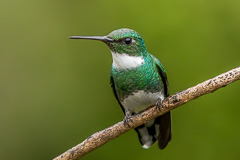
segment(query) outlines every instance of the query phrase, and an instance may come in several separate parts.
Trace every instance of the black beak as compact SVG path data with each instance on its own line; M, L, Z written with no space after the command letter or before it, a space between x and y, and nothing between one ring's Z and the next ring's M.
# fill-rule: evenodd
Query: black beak
M98 40L104 42L114 42L114 40L105 36L72 36L68 38L71 39L85 39L94 40Z

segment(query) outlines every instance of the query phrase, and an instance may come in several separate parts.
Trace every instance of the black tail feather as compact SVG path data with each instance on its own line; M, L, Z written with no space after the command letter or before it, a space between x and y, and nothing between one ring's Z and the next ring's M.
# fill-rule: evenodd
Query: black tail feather
M164 149L167 145L171 139L172 135L171 137L171 115L170 111L161 116L160 123L160 134L158 136L158 143L159 149Z
M144 124L134 129L138 133L138 137L140 142L144 148L149 148L158 138L158 143L159 149L164 149L167 145L168 143L171 139L171 116L170 112L168 112L163 115L155 119L153 124L150 126L146 126L146 124Z

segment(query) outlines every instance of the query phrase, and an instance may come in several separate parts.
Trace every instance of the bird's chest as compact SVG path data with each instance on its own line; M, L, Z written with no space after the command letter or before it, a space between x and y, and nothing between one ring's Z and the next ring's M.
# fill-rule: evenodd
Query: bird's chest
M143 66L140 67L135 69L129 70L114 70L113 68L112 75L114 80L116 93L117 93L119 100L122 101L130 96L136 95L132 98L137 100L134 101L138 101L142 98L147 97L149 97L145 99L150 99L151 101L151 94L155 95L157 93L161 92L163 89L163 84L159 75L158 72L151 67ZM147 100L143 100L144 104L146 102L147 104Z
M124 109L126 109L132 112L133 113L137 113L144 110L145 109L150 106L154 105L159 98L164 99L164 94L161 92L162 91L153 93L149 92L145 92L144 90L140 90L140 91L135 92L131 95L130 95L122 100L121 102L123 105Z
M158 98L162 98L163 100L163 83L156 67L153 63L150 57L146 58L143 64L138 63L138 59L135 58L127 60L132 62L127 65L133 63L132 61L136 62L138 65L133 67L128 66L127 68L117 66L117 61L113 59L114 61L111 72L114 81L114 85L117 96L124 108L134 113L137 113L154 104L155 104ZM119 56L118 59L119 61Z

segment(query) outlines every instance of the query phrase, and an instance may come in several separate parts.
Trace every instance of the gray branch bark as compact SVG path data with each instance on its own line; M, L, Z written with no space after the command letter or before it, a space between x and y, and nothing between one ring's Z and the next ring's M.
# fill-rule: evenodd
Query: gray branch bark
M129 126L124 125L123 121L119 122L112 126L101 131L95 133L89 137L81 143L72 148L55 158L53 160L75 160L80 158L92 151L103 145L113 139L125 133L131 129L141 125L152 119L153 119L161 115L186 103L203 95L214 92L214 91L240 79L240 67L235 68L229 71L219 75L211 79L205 81L187 89L177 93L168 97L163 100L163 104L160 110L154 106L150 107L144 111L131 117L129 121Z

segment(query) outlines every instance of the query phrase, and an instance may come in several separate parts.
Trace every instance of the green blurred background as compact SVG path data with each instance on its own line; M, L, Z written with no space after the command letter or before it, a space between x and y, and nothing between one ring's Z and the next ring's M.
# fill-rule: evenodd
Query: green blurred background
M123 115L112 93L109 83L109 74L112 61L110 52L106 45L99 42L79 40L70 40L66 37L73 35L105 35L116 29L126 27L136 30L144 37L148 51L158 57L165 67L168 75L171 95L240 65L240 1L234 0L181 0L130 1L124 0L119 1L95 0L66 0L62 1L52 0L33 1L29 0L19 1L15 0L9 1L0 0L0 132L0 159L19 160L32 159L36 160L51 159L79 143L90 135L111 125L123 119ZM193 101L177 109L172 112L173 137L166 149L159 151L156 144L150 149L146 150L141 147L135 132L131 131L108 143L102 147L85 156L84 160L101 159L129 160L136 159L183 159L188 160L239 159L240 131L240 106L239 102L240 82L236 82L226 87Z

